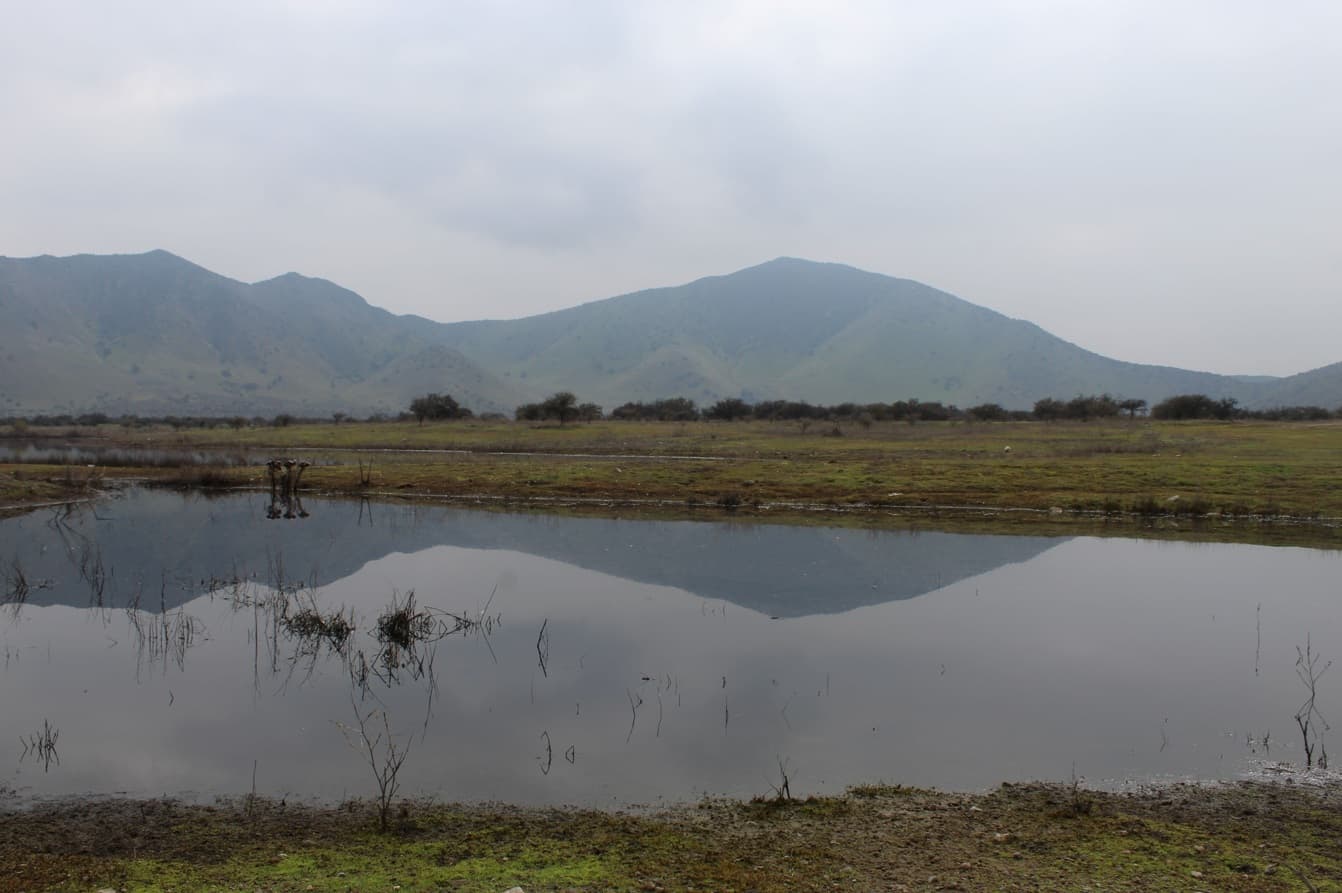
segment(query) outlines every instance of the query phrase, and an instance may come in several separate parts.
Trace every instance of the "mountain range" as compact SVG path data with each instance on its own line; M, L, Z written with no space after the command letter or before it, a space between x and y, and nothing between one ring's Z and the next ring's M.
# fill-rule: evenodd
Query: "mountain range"
M1222 375L1114 360L1073 345L1028 322L1011 318L920 283L833 264L786 258L675 287L651 289L524 319L447 323L389 313L334 283L292 273L251 285L221 276L162 250L136 255L0 258L0 414L83 412L197 415L400 412L418 394L443 391L477 412L503 411L563 389L610 409L621 403L684 395L705 405L721 398L880 402L914 398L964 406L990 402L1025 409L1041 398L1097 393L1156 401L1180 392L1235 398L1248 407L1342 404L1342 363L1284 378Z

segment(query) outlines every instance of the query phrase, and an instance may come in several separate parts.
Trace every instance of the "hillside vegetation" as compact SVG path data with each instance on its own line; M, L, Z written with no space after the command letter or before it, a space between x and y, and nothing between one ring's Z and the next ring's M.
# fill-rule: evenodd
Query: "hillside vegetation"
M402 410L415 395L448 380L461 397L483 407L511 405L523 395L427 335L436 324L386 313L334 284L291 274L250 286L225 278L162 251L142 255L0 260L0 414L86 408L111 413L222 415L237 412L326 412L350 408L366 412Z
M603 406L681 396L706 404L722 398L803 400L822 403L920 400L967 406L990 403L1021 410L1046 397L1095 392L1155 402L1174 394L1198 393L1256 408L1284 404L1342 405L1342 363L1283 379L1226 376L1116 361L1061 340L1029 322L1013 319L919 283L846 267L787 258L676 287L648 290L525 319L445 324L389 313L331 282L290 274L251 285L228 279L161 250L141 255L0 259L0 414L95 411L152 415L395 413L423 393L447 392L476 412L503 411L559 390L574 391Z

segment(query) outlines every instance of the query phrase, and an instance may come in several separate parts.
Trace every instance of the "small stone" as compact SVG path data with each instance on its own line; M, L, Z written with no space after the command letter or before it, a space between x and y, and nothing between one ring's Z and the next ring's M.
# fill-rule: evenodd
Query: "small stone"
M1202 878L1203 876L1202 872L1197 870L1192 870L1189 875L1194 878Z
M506 893L524 893L523 888L516 886L504 892Z

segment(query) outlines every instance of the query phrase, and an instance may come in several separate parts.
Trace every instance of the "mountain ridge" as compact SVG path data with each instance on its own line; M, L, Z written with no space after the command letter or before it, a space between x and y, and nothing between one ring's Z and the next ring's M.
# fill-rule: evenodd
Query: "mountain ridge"
M562 389L611 408L619 403L683 395L704 404L723 397L841 402L884 402L912 398L969 406L986 402L1027 409L1037 398L1103 392L1155 401L1179 392L1235 398L1247 406L1312 403L1333 407L1342 402L1342 362L1286 377L1232 376L1111 359L1053 335L1031 321L1014 318L922 283L835 263L782 256L742 270L596 300L528 317L443 323L388 311L330 280L289 272L251 283L230 279L161 249L140 254L0 259L0 413L95 411L187 415L401 411L416 394L442 390L477 411L501 411Z

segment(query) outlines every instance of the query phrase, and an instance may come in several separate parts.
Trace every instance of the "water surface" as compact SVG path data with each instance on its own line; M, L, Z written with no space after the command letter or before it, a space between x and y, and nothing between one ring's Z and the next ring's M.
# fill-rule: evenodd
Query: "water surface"
M133 490L124 497L72 515L51 509L0 523L0 558L11 597L17 571L28 584L23 602L0 609L1 765L20 793L241 794L255 786L260 793L329 799L372 793L372 773L347 739L359 716L383 710L398 741L411 747L401 778L407 792L453 799L612 804L769 793L785 768L794 794L835 791L871 780L975 790L1006 780L1084 778L1104 785L1157 778L1234 778L1266 760L1302 760L1294 715L1305 693L1295 674L1297 644L1334 658L1342 649L1338 553L1300 549L1122 540L863 531L716 522L579 519L353 501L305 500L306 518L269 519L269 499L252 493L212 499ZM487 622L387 659L375 629L378 617L412 591L421 607ZM282 621L305 607L352 617L357 629L341 649L297 634ZM1324 675L1318 693L1324 716L1342 717L1342 679ZM54 762L31 749L45 727L58 730Z

